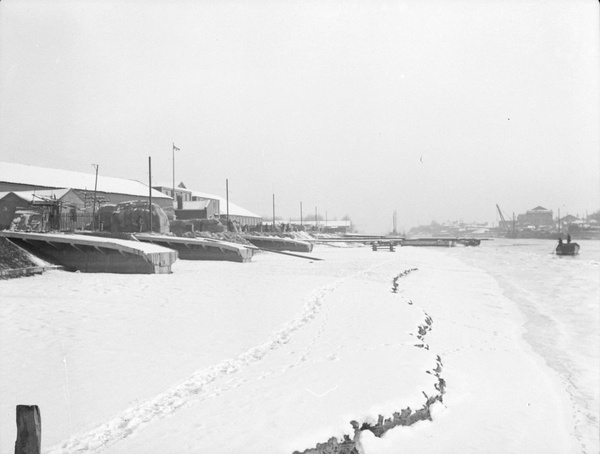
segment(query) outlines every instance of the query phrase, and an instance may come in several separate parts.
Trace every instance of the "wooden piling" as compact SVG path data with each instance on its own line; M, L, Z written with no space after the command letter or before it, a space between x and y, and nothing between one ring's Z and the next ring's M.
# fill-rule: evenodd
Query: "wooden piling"
M41 419L39 407L36 405L17 405L16 409L17 439L15 443L15 454L41 454Z

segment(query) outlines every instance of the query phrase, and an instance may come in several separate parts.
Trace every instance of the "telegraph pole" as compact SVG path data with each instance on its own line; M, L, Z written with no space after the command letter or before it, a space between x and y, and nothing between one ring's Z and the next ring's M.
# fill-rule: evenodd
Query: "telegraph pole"
M175 151L180 151L180 149L174 145L174 142L172 145L172 157L173 167L172 171L173 173L172 177L173 193L173 202L174 208L176 208L176 204L175 185L175 160L174 155L175 157Z
M95 231L95 213L96 209L97 191L97 182L99 165L97 164L93 164L91 165L95 167L95 184L94 191L93 208L92 229L92 231Z
M149 171L149 225L150 233L154 232L153 231L152 216L152 172L151 162L151 158L149 155L148 159Z
M228 179L226 179L226 211L227 227L227 231L229 231L229 205L228 186Z

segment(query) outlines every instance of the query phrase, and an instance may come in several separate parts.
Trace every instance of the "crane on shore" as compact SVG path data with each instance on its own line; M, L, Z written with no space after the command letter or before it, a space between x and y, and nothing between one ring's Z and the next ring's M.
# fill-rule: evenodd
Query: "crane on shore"
M501 222L500 223L505 232L508 233L509 229L508 225L502 212L498 204L496 204L497 210L499 214Z
M515 238L516 236L516 228L514 220L514 213L513 216L513 230L511 234L511 232L508 223L505 218L498 204L496 204L497 210L499 214L500 218L500 224L505 232L507 237L510 237Z

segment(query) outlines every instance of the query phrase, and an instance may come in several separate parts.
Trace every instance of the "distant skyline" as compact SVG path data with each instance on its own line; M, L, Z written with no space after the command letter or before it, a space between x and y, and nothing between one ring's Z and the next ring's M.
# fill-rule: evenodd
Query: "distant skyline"
M277 216L298 218L301 201L306 215L327 212L330 220L348 215L360 230L379 234L392 230L393 212L397 211L399 230L435 221L497 222L496 203L508 214L521 213L540 205L562 214L586 215L600 209L600 28L598 2L590 0L513 2L460 1L222 1L77 1L5 0L0 3L0 160L93 173L95 163L102 175L148 181L148 156L152 157L154 182L172 182L172 143L178 147L175 158L175 180L194 190L225 196L225 179L229 180L229 198L238 205L270 219L274 193Z

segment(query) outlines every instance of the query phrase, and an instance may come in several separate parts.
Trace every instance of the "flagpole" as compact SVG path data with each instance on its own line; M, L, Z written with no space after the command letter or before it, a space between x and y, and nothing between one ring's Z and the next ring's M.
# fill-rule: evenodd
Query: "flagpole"
M174 158L175 146L173 142L172 155L172 161L173 165L172 174L173 194L172 192L173 198L173 207L174 209L176 205L175 204L176 200L175 195L175 160Z

